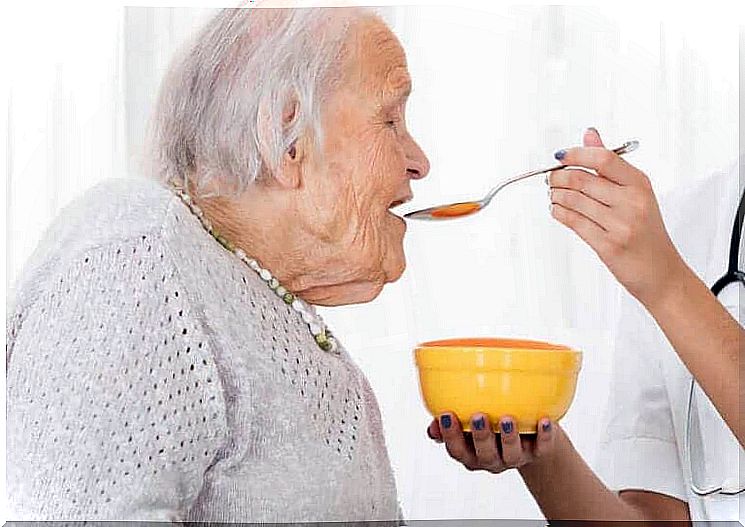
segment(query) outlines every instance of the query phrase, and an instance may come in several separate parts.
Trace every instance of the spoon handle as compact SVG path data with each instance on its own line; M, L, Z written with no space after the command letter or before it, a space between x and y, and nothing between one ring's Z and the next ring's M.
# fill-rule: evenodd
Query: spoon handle
M548 168L536 170L524 173L505 180L492 189L483 200L483 206L488 205L491 200L496 194L505 187L511 184L524 179L538 175L555 171L571 168L573 168L569 165L558 164L558 165ZM635 150L638 148L639 144L638 140L631 140L627 142L611 151L618 155L622 155Z

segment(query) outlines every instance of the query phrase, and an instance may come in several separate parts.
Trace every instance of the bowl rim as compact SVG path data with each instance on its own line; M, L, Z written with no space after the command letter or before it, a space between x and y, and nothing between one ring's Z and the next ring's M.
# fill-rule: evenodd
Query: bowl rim
M534 340L520 339L445 339L422 344L414 349L415 362L420 371L429 370L438 370L483 372L488 371L559 372L580 371L583 355L581 351L564 346ZM497 342L504 344L510 344L514 347L493 345ZM491 346L484 345L487 341Z
M466 337L464 338L450 338L433 340L420 343L416 345L416 349L427 350L446 350L459 349L465 351L502 350L536 351L567 352L582 353L566 345L552 343L538 340L508 337Z

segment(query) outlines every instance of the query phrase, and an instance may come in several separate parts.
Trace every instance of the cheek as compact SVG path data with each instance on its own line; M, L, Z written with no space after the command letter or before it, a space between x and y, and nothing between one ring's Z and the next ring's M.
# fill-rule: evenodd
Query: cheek
M388 260L399 260L400 249L392 246L400 243L403 228L388 212L388 205L395 195L400 192L406 168L406 158L404 150L394 131L377 125L365 124L360 126L358 116L348 116L343 110L337 114L338 119L325 141L324 169L326 181L323 187L316 189L324 195L323 203L327 206L325 237L348 247L356 247L347 256L352 261L363 261L365 266L378 268L392 265Z
M364 164L359 172L364 172L366 197L382 205L383 209L387 208L388 202L392 197L400 191L401 183L401 175L405 173L405 155L403 149L391 131L384 130L370 138L364 157Z
M330 174L336 180L335 195L339 198L336 205L345 216L353 214L361 218L367 216L376 216L387 211L388 200L400 190L400 174L405 173L405 156L402 149L395 140L391 140L391 133L384 130L363 132L355 136L350 136L338 142L336 150L330 154L329 164Z

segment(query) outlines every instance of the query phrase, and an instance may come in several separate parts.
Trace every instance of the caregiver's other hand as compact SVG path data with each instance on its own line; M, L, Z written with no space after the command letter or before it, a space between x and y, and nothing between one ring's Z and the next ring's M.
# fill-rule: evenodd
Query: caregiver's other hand
M439 443L445 443L448 454L470 471L481 470L499 473L511 468L517 468L549 457L554 448L557 425L546 418L540 420L537 427L538 431L536 435L519 435L513 419L506 416L500 419L500 434L493 433L491 424L484 414L475 414L471 419L471 434L464 433L457 416L449 412L440 416L438 420L433 420L427 430L428 437Z
M623 286L645 305L663 298L672 288L686 267L671 241L663 223L658 204L648 177L642 172L611 151L605 148L597 131L591 128L584 133L583 146L559 151L554 156L565 165L577 166L595 171L597 175L581 169L568 169L552 172L549 177L552 216L573 231L591 247Z

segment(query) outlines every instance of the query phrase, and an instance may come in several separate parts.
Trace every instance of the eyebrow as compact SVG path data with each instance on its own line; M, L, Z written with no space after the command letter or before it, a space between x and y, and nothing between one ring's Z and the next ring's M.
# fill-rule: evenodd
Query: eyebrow
M397 89L390 92L385 98L384 106L389 106L393 104L397 104L407 99L410 95L412 91L412 82L408 82L402 87Z
M407 82L404 88L400 90L397 91L397 98L402 99L409 97L412 91L413 87L412 88L412 84L409 80L409 82Z

